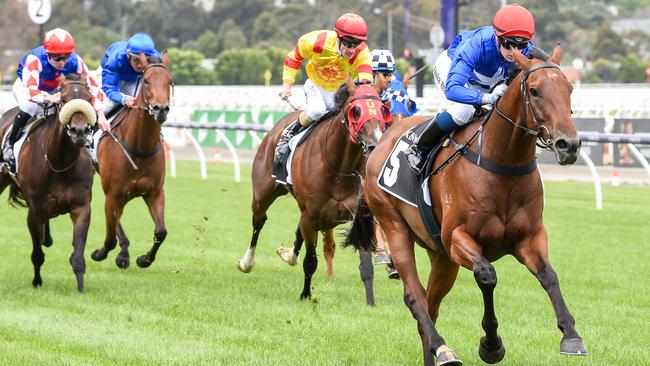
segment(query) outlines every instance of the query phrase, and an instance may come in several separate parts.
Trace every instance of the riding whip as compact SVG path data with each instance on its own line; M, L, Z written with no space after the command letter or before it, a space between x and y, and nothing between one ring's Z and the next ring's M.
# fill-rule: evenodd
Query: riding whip
M412 74L408 79L409 80L413 78L423 71L429 66L427 65L425 65L419 69Z
M291 101L290 101L288 97L284 97L286 98L282 98L283 100L289 104L291 108L295 111L299 110L296 106L295 107Z
M134 170L138 170L138 168L134 161L132 159L130 155L126 150L119 140L117 138L110 130L105 130L108 134L115 142L119 147L133 169Z

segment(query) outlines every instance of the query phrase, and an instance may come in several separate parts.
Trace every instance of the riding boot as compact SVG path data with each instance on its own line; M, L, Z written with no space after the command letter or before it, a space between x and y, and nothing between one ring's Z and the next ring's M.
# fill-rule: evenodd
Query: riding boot
M276 146L275 159L277 162L281 158L285 156L288 150L289 146L289 142L293 136L297 134L301 129L303 127L300 123L298 119L297 119L289 125L284 132L278 141Z
M429 153L436 145L447 133L438 124L435 119L432 119L417 139L415 143L411 144L409 148L405 152L408 162L412 169L414 169L417 174L420 175L424 166L427 157Z
M7 138L6 144L3 150L3 160L9 163L13 168L15 165L13 150L14 143L19 139L22 134L23 129L31 117L28 113L19 110L19 111L15 117L12 128L10 134Z

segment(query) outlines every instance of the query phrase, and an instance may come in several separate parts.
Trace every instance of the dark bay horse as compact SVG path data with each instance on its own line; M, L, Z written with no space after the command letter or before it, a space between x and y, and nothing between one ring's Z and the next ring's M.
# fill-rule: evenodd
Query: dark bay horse
M291 191L301 211L301 215L293 248L280 249L278 253L288 263L294 265L304 240L307 250L303 261L304 285L300 299L311 298L311 279L317 267L316 246L318 231L323 231L325 241L333 241L332 229L342 223L349 221L357 210L362 187L360 173L365 162L365 157L376 145L382 134L389 112L379 99L377 90L368 85L357 86L350 82L337 90L335 110L341 110L334 116L317 124L306 142L298 147L294 155L292 167L293 187ZM249 273L255 264L254 255L259 234L267 218L266 212L276 198L289 192L286 187L277 183L271 175L274 158L275 147L285 127L298 116L296 111L282 118L264 138L255 156L252 173L253 195L253 235L247 251L237 266L242 272ZM372 292L372 277L368 278L367 269L361 273L366 286L368 303L375 303L368 292L368 283ZM370 253L364 252L367 257L371 272Z
M167 234L164 222L164 194L165 158L164 151L161 147L161 126L165 121L170 108L170 98L173 81L168 69L169 54L164 53L162 59L153 58L144 71L139 92L136 98L136 107L122 110L113 120L111 130L125 150L121 149L117 142L111 138L102 138L98 147L98 163L102 186L106 197L105 205L106 233L103 247L94 251L90 256L97 261L104 260L109 252L114 249L119 238L121 250L116 259L117 266L124 269L130 266L129 246L130 242L121 226L120 221L125 204L135 197L143 197L155 225L153 246L147 253L138 257L136 263L141 268L149 267L154 261L158 250ZM125 155L127 151L137 167L137 171L132 167ZM142 63L148 62L142 55Z
M530 167L529 171L510 175L491 172L461 157L454 160L437 174L430 176L428 184L434 213L440 223L443 250L439 249L426 229L417 208L401 201L382 190L378 185L380 170L400 135L410 128L425 121L427 117L413 117L391 127L368 160L365 183L365 200L387 235L392 255L404 285L404 301L416 320L421 338L425 365L458 365L462 362L445 343L435 327L441 301L453 286L460 266L471 270L483 295L484 311L482 326L486 335L480 339L479 355L486 363L497 363L504 357L505 347L497 332L498 324L494 308L493 294L497 281L495 269L490 262L508 254L512 255L536 277L549 296L557 317L557 325L563 334L560 346L561 354L582 355L587 354L582 340L574 326L575 321L562 297L557 276L548 259L548 237L542 218L544 199L541 177L535 164L536 140L553 151L559 164L571 164L576 161L581 142L571 118L570 95L573 89L558 67L562 52L557 44L548 60L528 59L515 50L515 61L521 72L513 81L485 124L475 122L456 132L454 139L460 143L470 141L468 148L476 153L481 148L482 159L506 169ZM427 289L423 288L416 271L414 241L427 249L431 266ZM348 236L350 244L370 250L375 246L368 235ZM438 167L457 150L453 144L443 149L432 168ZM366 217L354 223L352 233L373 223L370 216L358 213L357 218ZM480 128L483 135L472 140Z
M70 263L76 278L78 291L83 293L85 266L84 253L91 212L91 193L94 171L89 155L83 147L97 119L96 113L91 104L92 96L88 88L86 75L71 74L67 77L61 76L61 98L62 106L60 112L50 114L31 131L23 145L18 156L19 167L14 181L5 167L0 173L0 194L10 184L10 199L13 203L28 207L27 223L32 240L33 248L31 258L34 268L33 287L42 286L41 270L45 257L42 246L50 247L54 241L50 234L49 220L59 215L69 213L73 224L73 251L70 257ZM4 136L19 108L13 108L4 114L0 120L0 136Z

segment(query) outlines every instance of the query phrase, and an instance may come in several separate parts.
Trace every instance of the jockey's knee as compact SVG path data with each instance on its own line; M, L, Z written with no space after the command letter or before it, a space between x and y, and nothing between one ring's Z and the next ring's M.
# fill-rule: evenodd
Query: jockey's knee
M317 121L321 119L327 112L327 109L309 109L302 113L301 114L300 119L300 123L306 126L310 125L313 121Z

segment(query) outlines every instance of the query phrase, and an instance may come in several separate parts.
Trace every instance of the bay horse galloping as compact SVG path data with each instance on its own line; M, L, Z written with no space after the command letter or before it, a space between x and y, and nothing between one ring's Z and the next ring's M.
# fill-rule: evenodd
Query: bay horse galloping
M521 69L485 123L475 122L458 131L453 139L459 142L443 148L429 171L428 185L434 214L441 227L441 249L432 239L417 208L390 195L379 187L378 181L381 168L396 143L405 131L425 121L427 117L413 117L391 127L368 160L365 183L365 199L387 235L394 261L404 284L404 301L416 320L421 338L425 365L458 365L462 362L445 343L435 327L441 301L454 285L460 265L472 271L483 296L484 311L482 325L486 335L481 338L478 351L481 359L488 363L497 363L504 357L505 347L497 332L498 323L495 313L493 295L497 282L495 267L490 263L507 254L512 255L536 277L549 296L557 318L557 325L563 334L560 346L561 354L583 355L587 353L560 290L558 278L548 260L548 236L542 217L544 198L542 182L535 162L536 140L553 151L559 164L571 164L576 161L581 142L571 118L570 96L572 87L558 66L563 52L557 44L548 60L528 59L514 49L516 65ZM416 271L414 240L427 249L431 267L427 288L423 288ZM348 242L358 247L371 250L374 245L367 235ZM372 225L372 219L355 221L352 231ZM464 151L442 169L437 169L458 150ZM469 161L472 154L480 156L478 164Z
M86 75L71 74L61 77L61 100L62 106L60 112L50 114L31 129L17 157L18 167L14 182L6 168L0 171L0 194L9 184L10 188L10 201L28 208L27 222L33 245L31 257L34 268L33 287L42 286L41 270L45 257L42 246L50 247L54 241L50 234L49 220L61 214L69 213L73 224L73 251L69 260L76 278L78 291L83 293L85 266L84 253L91 212L91 193L94 171L89 154L83 147L97 119L96 113L91 103L92 96L88 88ZM0 137L5 135L19 108L13 108L3 115L0 121Z
M291 167L293 182L291 191L301 211L300 221L295 236L294 247L278 252L285 261L294 266L304 240L306 244L306 254L303 262L304 284L300 299L311 298L311 279L317 267L316 245L318 231L324 231L324 239L333 242L332 229L342 223L349 221L357 210L362 187L360 174L367 155L376 145L383 132L389 112L379 99L377 90L369 85L357 86L350 81L338 90L335 97L335 115L317 124L308 139L296 149ZM281 119L265 136L255 156L252 173L253 195L252 209L253 213L253 236L244 257L238 262L238 268L246 274L254 267L254 254L260 232L267 218L266 212L276 198L289 192L286 186L277 183L271 175L274 162L275 147L285 127L297 117L298 112L293 112ZM372 292L372 269L369 253L364 252L370 268L364 267L362 279L366 285L368 304L375 302L368 294L368 283Z
M111 131L116 138L101 138L98 148L98 163L102 186L106 198L105 203L106 235L103 247L94 251L90 256L97 261L104 260L109 252L114 249L119 238L121 250L115 260L118 267L125 269L130 265L129 247L130 243L120 223L124 207L134 197L143 197L155 225L153 246L147 253L138 257L136 263L141 268L149 267L154 261L158 250L167 234L164 222L164 196L165 158L164 151L161 147L161 126L165 121L170 108L170 98L173 81L168 69L169 56L164 52L162 58L150 57L150 63L143 72L140 90L136 98L136 107L124 109L118 113L112 123ZM137 171L130 164L127 153L136 165ZM143 62L147 62L142 54Z

